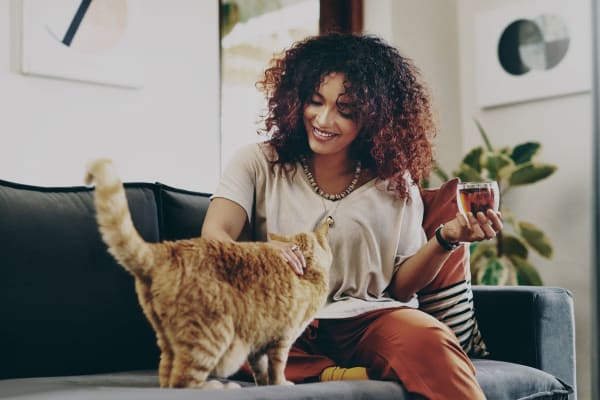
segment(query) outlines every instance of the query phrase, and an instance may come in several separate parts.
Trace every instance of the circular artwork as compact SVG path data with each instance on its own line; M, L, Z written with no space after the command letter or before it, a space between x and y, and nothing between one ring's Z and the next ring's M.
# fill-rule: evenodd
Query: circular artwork
M544 14L532 19L519 19L512 22L505 28L498 43L498 57L500 64L505 71L512 75L522 75L532 70L548 70L553 68L561 62L566 56L570 42L569 32L566 24L558 15Z

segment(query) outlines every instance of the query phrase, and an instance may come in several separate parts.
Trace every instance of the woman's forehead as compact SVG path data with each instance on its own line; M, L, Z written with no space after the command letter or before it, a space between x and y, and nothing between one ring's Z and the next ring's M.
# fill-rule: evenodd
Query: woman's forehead
M352 85L344 73L336 72L332 72L326 74L322 76L321 80L317 89L318 94L322 95L326 95L326 94L330 96L334 95L347 102L351 100L352 92L350 89Z

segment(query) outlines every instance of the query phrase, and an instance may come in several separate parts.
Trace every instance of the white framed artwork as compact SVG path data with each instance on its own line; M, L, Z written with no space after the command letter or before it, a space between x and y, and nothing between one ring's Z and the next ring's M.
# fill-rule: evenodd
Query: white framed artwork
M591 5L589 0L528 0L516 4L482 12L477 15L475 25L475 63L478 103L484 108L574 93L589 91L591 87L591 23L590 19Z
M140 59L142 32L140 25L138 0L22 0L22 30L21 67L22 73L26 74L134 88L140 88L143 83L143 70Z

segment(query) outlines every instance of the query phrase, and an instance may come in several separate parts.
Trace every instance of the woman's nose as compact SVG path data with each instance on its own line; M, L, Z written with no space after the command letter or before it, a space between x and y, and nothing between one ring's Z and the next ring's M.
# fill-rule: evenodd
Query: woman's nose
M320 126L327 126L330 121L332 114L329 110L325 109L323 109L317 116L317 121Z

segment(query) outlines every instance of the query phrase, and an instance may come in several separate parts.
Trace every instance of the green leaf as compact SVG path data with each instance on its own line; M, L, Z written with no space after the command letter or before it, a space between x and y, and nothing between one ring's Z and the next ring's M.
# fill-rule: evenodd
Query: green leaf
M537 142L527 142L515 146L510 156L512 160L513 160L515 164L521 164L525 163L530 162L533 156L540 150L541 144Z
M503 168L514 165L512 159L506 155L488 152L484 155L483 160L483 165L489 172L489 179L496 179L499 171Z
M507 165L503 167L498 170L496 179L500 186L500 181L507 179L512 173L515 169L515 165L516 164L512 163L509 165Z
M531 223L525 222L519 222L518 225L521 234L527 243L542 256L548 259L552 257L553 253L553 248L551 243L549 239L544 232Z
M525 259L528 257L528 250L524 242L517 237L504 233L503 232L502 239L502 253L510 257L515 256Z
M487 150L491 152L492 151L494 151L493 147L485 131L480 123L477 119L473 119L485 144Z
M483 179L478 171L475 170L469 166L465 164L461 163L459 167L458 171L454 171L454 175L460 178L462 182L477 181L482 181Z
M472 242L468 245L469 249L469 253L471 257L472 257L476 249L480 243L481 242Z
M543 285L543 281L536 268L532 265L526 260L520 257L511 257L511 260L517 271L518 284L523 285L530 285L539 286Z
M481 277L480 282L485 285L504 285L508 279L508 270L505 265L499 259L495 258L490 258L481 272Z
M510 155L512 152L511 148L507 146L503 146L498 152L501 154L504 154L510 156Z
M539 163L526 163L516 168L509 177L509 184L514 186L534 183L546 178L555 172L557 168L555 165Z
M507 276L505 284L508 285L517 285L518 283L518 279L517 272L512 261L509 257L503 255L499 258L499 262L502 263L507 271Z
M234 2L229 3L223 3L220 5L221 23L221 33L220 31L221 38L223 38L230 33L233 28L240 20L240 10L238 4Z
M470 151L466 154L462 161L463 164L467 165L479 173L481 172L481 157L483 153L483 147L476 147Z
M475 242L471 244L470 251L470 261L472 265L478 262L480 258L487 258L496 257L497 253L496 249L496 245L489 242Z

